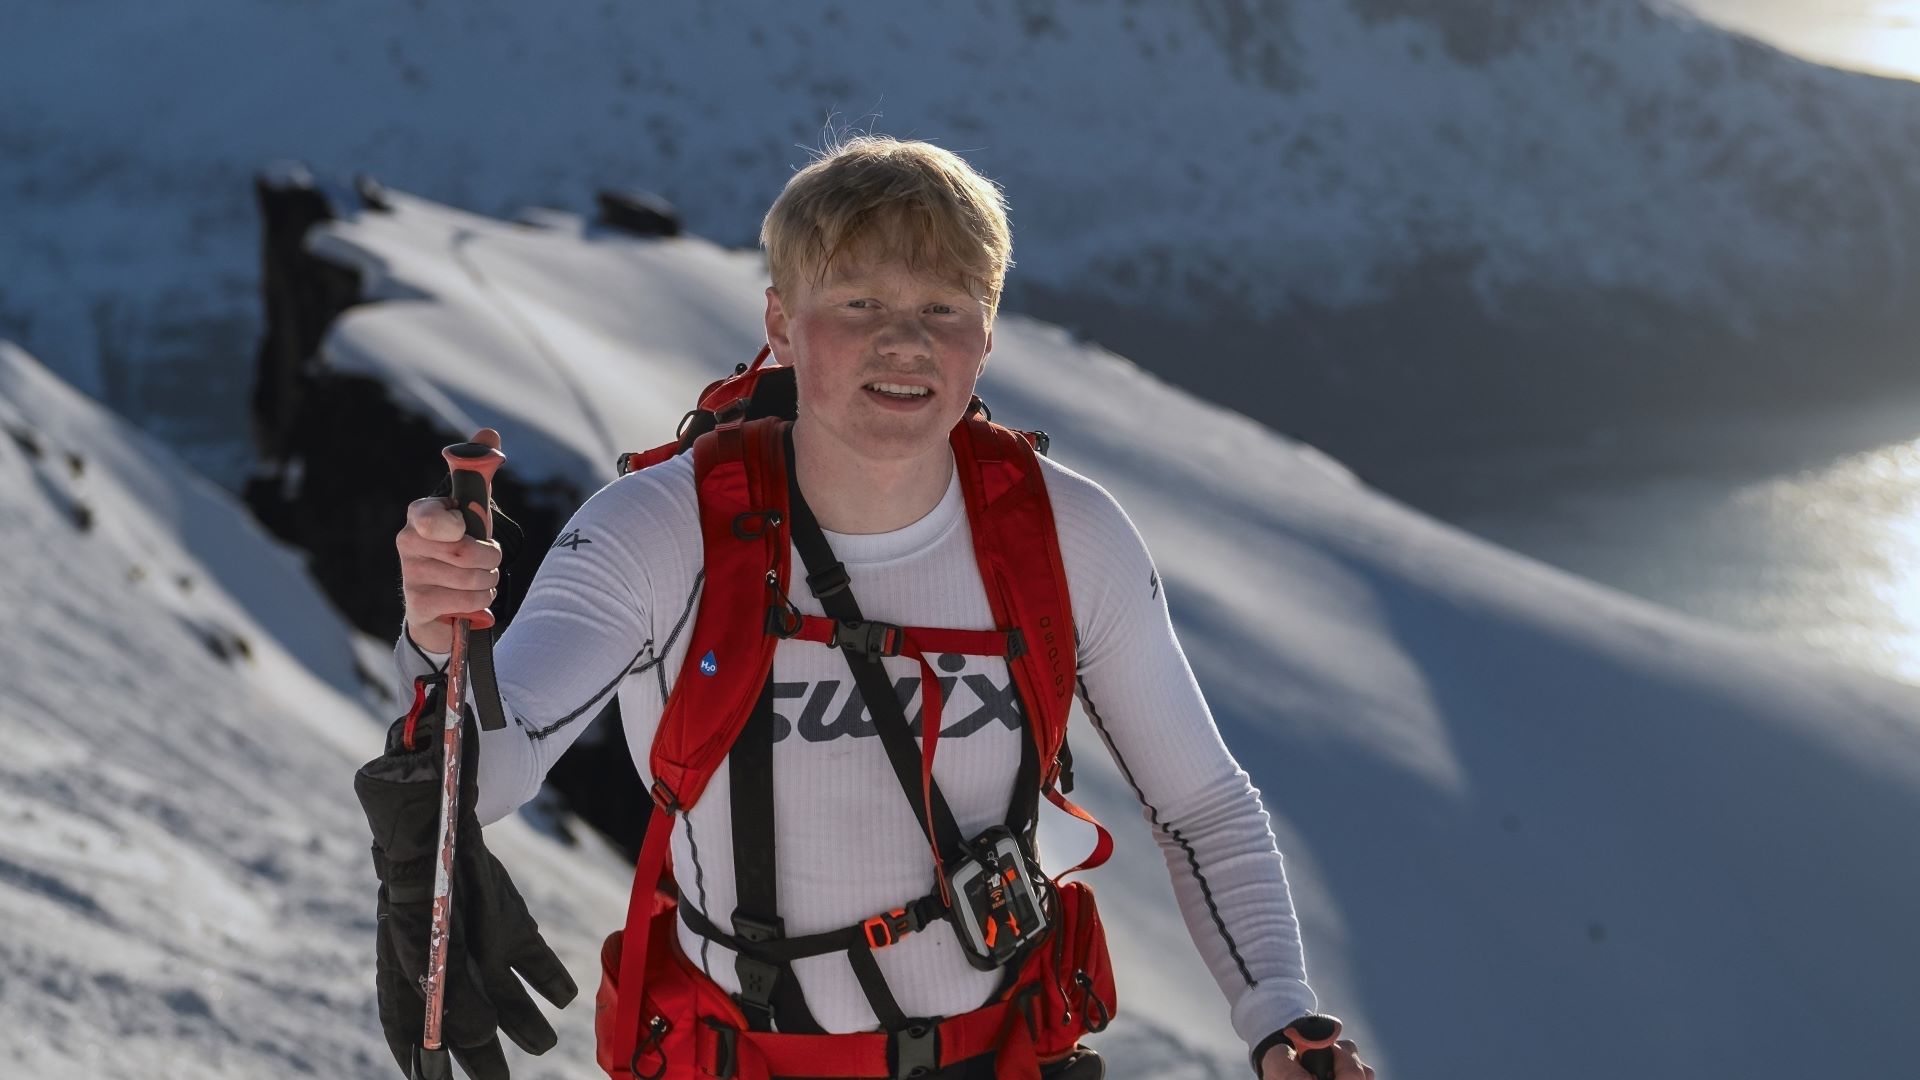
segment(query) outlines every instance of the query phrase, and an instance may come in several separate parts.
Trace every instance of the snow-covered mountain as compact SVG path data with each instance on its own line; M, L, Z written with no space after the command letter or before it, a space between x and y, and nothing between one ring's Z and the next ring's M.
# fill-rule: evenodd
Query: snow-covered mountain
M1050 431L1056 457L1112 489L1154 550L1183 642L1228 740L1268 797L1303 919L1311 976L1327 1007L1344 1015L1387 1077L1795 1077L1808 1069L1891 1076L1907 1065L1920 869L1906 854L1920 799L1920 692L1697 624L1526 561L1420 517L1363 486L1329 457L1172 389L1132 364L1036 321L1005 318L982 392L1003 420ZM0 795L18 823L0 838L0 895L34 944L11 965L27 985L83 986L84 994L0 992L0 1020L29 1008L110 1049L114 1030L153 1032L145 1049L281 1063L244 1034L262 1001L201 998L185 1026L110 974L129 964L100 943L116 934L200 968L277 972L278 986L299 986L295 964L327 971L329 997L297 999L309 1026L336 1040L305 1059L323 1074L382 1076L360 983L366 879L345 776L376 727L349 702L351 676L338 653L297 654L340 685L310 711L307 682L260 677L177 634L124 635L125 621L177 625L118 576L140 551L74 535L62 507L102 477L141 476L121 493L93 493L101 521L132 518L175 569L169 514L138 500L170 489L122 464L166 458L8 352L0 408L54 451L33 459L0 442L0 483L14 527L4 584L14 609L48 613L13 630L27 659L0 707L41 756L0 773ZM383 379L395 400L452 433L493 423L523 479L561 471L587 486L611 478L600 431L628 447L670 427L701 384L757 346L758 261L695 238L641 242L548 214L539 228L494 221L389 191L390 212L352 212L310 237L317 254L361 269L372 298L336 321L317 362ZM1086 801L1116 829L1122 852L1095 877L1121 964L1124 1025L1104 1041L1119 1077L1243 1074L1222 1004L1189 944L1132 793L1095 748L1080 755ZM236 870L208 855L161 886L130 885L115 850L80 846L67 822L96 787L109 793L97 815L142 850L154 815L122 789L174 792L160 820L247 852L288 851L271 873ZM531 836L503 855L520 875L573 874L532 900L586 983L593 932L613 919L618 870ZM308 921L211 939L144 911L141 889L190 900L230 878ZM307 592L293 583L199 611L254 639L255 657L281 655L259 609ZM269 770L287 800L228 805L226 773ZM131 444L106 467L63 478L61 450ZM117 920L93 938L64 896L85 894ZM193 513L200 530L252 536L229 507ZM32 1025L0 1022L0 1054L47 1063L69 1043L27 1059L13 1045ZM180 775L196 768L223 780L189 796ZM283 830L318 848L309 862L278 841ZM294 736L263 737L259 716L275 715ZM186 764L151 748L190 739ZM129 643L164 653L120 664ZM124 695L146 705L131 717L110 707ZM102 671L77 691L75 668ZM1056 853L1078 838L1050 832Z
M11 5L0 21L0 333L21 341L80 386L149 425L236 489L244 471L241 358L254 332L255 233L245 179L263 160L290 155L494 214L531 204L584 206L594 186L641 186L669 196L698 234L750 247L765 206L829 124L935 139L964 153L1009 190L1018 240L1009 305L1066 324L1217 400L1347 455L1377 456L1446 431L1535 431L1632 411L1870 386L1907 358L1920 265L1920 86L1823 69L1706 25L1657 0L1123 0L1073 5L1001 0L954 6L743 3L541 5L479 0L457 5L104 0L84 5Z
M298 1075L371 1079L396 1074L375 1017L372 986L373 888L365 821L350 789L354 768L379 751L391 697L387 644L357 639L307 577L300 554L267 537L232 497L10 344L0 346L0 606L0 741L0 1074L15 1080L77 1080L104 1075L140 1075L162 1080L243 1080ZM627 865L600 843L565 849L516 818L488 830L578 978L590 978L600 938L624 910ZM529 1080L588 1076L593 1070L590 1007L563 1014L559 1058L515 1070Z

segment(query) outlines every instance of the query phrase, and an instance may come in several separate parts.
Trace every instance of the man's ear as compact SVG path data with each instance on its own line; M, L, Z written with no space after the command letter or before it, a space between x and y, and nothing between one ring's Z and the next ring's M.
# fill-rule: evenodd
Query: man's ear
M766 290L767 305L765 319L766 340L781 363L789 363L792 352L790 345L790 320L776 288L770 285Z

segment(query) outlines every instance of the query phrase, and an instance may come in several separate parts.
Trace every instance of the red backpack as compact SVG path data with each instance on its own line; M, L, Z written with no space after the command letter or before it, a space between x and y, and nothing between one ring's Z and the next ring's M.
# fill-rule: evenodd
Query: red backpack
M940 916L951 901L940 829L953 827L930 773L940 728L940 687L927 655L948 652L1006 656L1029 732L1008 829L1031 828L1039 794L1100 830L1094 853L1068 873L1100 865L1112 853L1110 836L1061 793L1072 781L1064 741L1076 676L1071 604L1049 501L1036 458L1047 437L996 426L978 398L950 435L979 566L997 631L961 631L898 626L861 620L840 564L813 565L832 558L791 478L790 422L795 410L791 368L767 365L766 351L707 388L673 443L621 459L622 474L692 450L705 556L705 582L683 669L665 705L650 757L655 807L638 859L626 926L605 941L595 1019L599 1065L615 1078L913 1077L992 1053L996 1078L1027 1080L1109 1022L1116 1006L1113 976L1090 888L1035 874L1046 927L1004 964L999 992L981 1009L948 1018L901 1017L871 955ZM924 733L916 750L902 723L884 743L932 845L939 891L839 931L787 938L779 921L772 877L770 696L766 693L775 647L789 636L842 648L860 679L859 653L877 673L879 656L909 655L920 660ZM733 754L736 860L746 844L763 847L761 872L738 871L741 906L724 932L705 913L679 907L667 865L672 822L698 801L728 754ZM792 959L845 950L882 1023L882 1032L818 1034L790 972ZM682 917L693 930L736 950L743 992L731 996L686 957L674 924ZM792 543L800 549L828 617L802 616L788 600ZM892 698L890 682L861 684L880 730L876 693ZM985 944L1022 931L1010 914L1005 927L986 922ZM759 815L767 827L755 833L741 820ZM763 905L749 917L750 897Z

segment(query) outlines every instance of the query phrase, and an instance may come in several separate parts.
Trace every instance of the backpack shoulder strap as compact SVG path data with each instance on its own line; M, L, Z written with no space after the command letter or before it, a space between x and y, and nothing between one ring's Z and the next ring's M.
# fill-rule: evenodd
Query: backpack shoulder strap
M771 417L723 425L695 441L693 451L704 559L698 614L680 675L663 709L650 757L656 802L676 812L696 803L743 727L770 672L776 638L768 633L764 616L774 596L785 594L791 569L784 453L780 419Z
M696 803L746 724L770 671L776 639L754 613L767 611L771 595L785 595L790 563L784 454L779 417L724 423L692 443L704 556L699 611L680 675L666 702L650 753L655 807L644 838L634 878L619 962L620 1000L608 1034L613 1060L631 1064L639 1044L640 994L649 949L656 890L665 873L673 817Z
M1076 866L1055 876L1055 880L1105 863L1114 851L1112 837L1094 817L1065 797L1060 787L1062 753L1077 677L1077 652L1069 589L1052 510L1033 439L1044 438L1010 430L973 415L956 428L952 440L966 498L981 575L997 624L1019 628L1027 639L1024 651L1008 665L1029 714L1029 725L1042 769L1040 789L1056 807L1094 827L1098 836L1093 851Z
M1033 444L1022 434L975 416L956 426L951 440L965 498L981 577L996 625L1021 628L1025 649L1009 663L1023 702L1031 712L1029 724L1041 764L1043 787L1052 787L1058 770L1057 755L1065 735L1075 687L1076 655L1070 596L1050 502Z

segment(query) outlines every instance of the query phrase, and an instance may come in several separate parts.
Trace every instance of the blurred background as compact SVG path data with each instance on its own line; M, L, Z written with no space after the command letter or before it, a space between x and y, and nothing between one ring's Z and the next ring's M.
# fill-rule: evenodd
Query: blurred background
M176 615L222 663L271 635L360 712L389 717L400 696L385 655L401 618L391 544L406 499L434 484L438 446L492 422L529 455L500 500L526 512L533 561L579 502L612 476L612 453L657 443L703 380L752 355L759 218L791 173L833 133L868 131L939 142L1004 186L1012 208L1016 259L1002 310L1091 355L1118 354L1153 381L1231 414L1417 515L1524 557L1508 577L1547 620L1637 599L1630 619L1684 627L1835 691L1818 712L1841 758L1911 762L1920 647L1920 10L1917 0L993 0L948 4L262 0L0 0L0 338L17 358L8 431L24 456L13 533L24 551L70 552L25 500L44 499L74 528L84 466L49 474L49 433L125 423L131 460L163 453L237 524L283 544L305 601L263 569L226 621ZM74 884L99 870L47 816L86 802L53 717L79 708L77 657L131 654L107 622L122 600L49 592L49 566L15 557L12 602L46 620L8 640L6 734L48 749L1 778L0 896L36 927L145 900ZM116 1039L148 1038L180 1076L247 1075L265 1059L342 1076L384 1074L357 955L338 963L343 1049L247 1057L248 1034L203 986L134 1021L111 968L0 938L20 979L0 982L0 1014L73 1039L0 1033L0 1057L44 1077L115 1061ZM1417 896L1422 886L1316 853L1300 865L1310 949L1401 1076L1468 1075L1417 1031L1412 953L1365 955L1363 914L1340 883ZM587 891L613 889L641 802L619 753L569 758L526 844L596 826L612 839ZM640 278L652 299L591 296L584 260L513 236L707 245ZM484 353L512 341L502 368L542 369L567 393L565 421L488 410L511 400L411 357ZM1134 1075L1227 1075L1233 1041L1218 1028L1185 1044L1141 1038ZM661 391L611 410L608 384L566 370L624 349L672 374ZM1368 526L1280 512L1272 545L1247 556L1284 565L1291 543L1365 546ZM1912 879L1877 842L1862 845L1854 889L1898 907ZM1711 951L1672 982L1724 989L1746 981L1741 958ZM164 518L215 577L227 542L195 549L209 515L177 502ZM349 333L352 311L454 306L399 331ZM1436 725L1471 724L1481 712L1445 698L1441 659L1422 656ZM434 261L368 232L379 220L446 232ZM351 812L308 837L361 877ZM87 701L90 746L117 740L125 700ZM1785 970L1780 1002L1859 972ZM1858 818L1883 824L1920 794L1904 779ZM1409 542L1442 577L1482 556ZM1662 713L1658 738L1722 707L1701 700ZM1869 919L1859 943L1913 960L1915 935L1888 942ZM1436 953L1419 970L1430 994L1460 959ZM1535 584L1534 561L1605 588ZM299 875L248 864L239 893ZM1586 1015L1537 1050L1573 1054ZM1593 1000L1636 1007L1621 981L1596 984ZM1578 917L1582 949L1607 939L1606 919ZM1048 417L1077 393L1064 382L1032 408ZM1490 807L1489 834L1518 834L1520 817ZM1154 549L1164 563L1201 560L1172 539ZM1718 804L1696 790L1672 798L1709 818ZM1716 1048L1761 1037L1729 1018ZM1658 948L1624 967L1661 981ZM333 883L344 912L371 886ZM1557 961L1527 979L1580 980ZM607 909L583 902L581 940ZM79 1004L35 1012L18 995ZM356 942L362 915L328 923ZM1513 988L1512 971L1464 982ZM1756 710L1765 689L1726 691ZM1212 611L1180 611L1204 636ZM95 628L61 644L55 625ZM1486 593L1443 605L1474 612Z
M1700 0L1690 3L1518 0L1056 5L1010 2L972 10L835 6L304 4L8 5L0 168L7 209L0 221L0 332L238 493L259 458L246 416L263 316L254 170L290 156L334 184L362 175L484 214L509 215L531 205L589 210L596 189L644 189L668 200L694 234L749 247L772 194L829 128L927 137L962 152L1009 191L1019 237L1007 307L1064 325L1194 392L1324 448L1400 499L1519 550L1684 611L1791 640L1891 675L1920 678L1912 437L1920 431L1920 366L1913 362L1920 166L1915 5L1882 0Z

